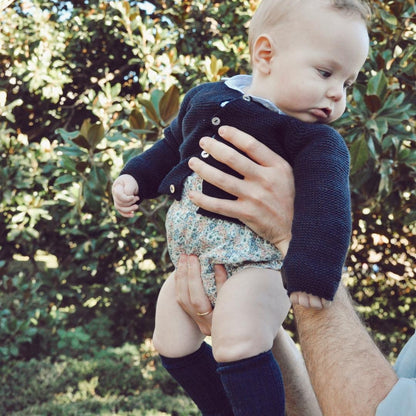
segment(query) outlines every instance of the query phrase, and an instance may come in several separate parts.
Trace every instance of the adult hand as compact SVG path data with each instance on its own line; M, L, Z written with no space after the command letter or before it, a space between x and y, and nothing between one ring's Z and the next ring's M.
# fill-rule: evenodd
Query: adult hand
M212 317L213 308L204 291L201 276L201 272L199 260L196 256L181 255L178 262L177 268L175 272L175 283L176 297L177 301L182 308L195 322L198 326L201 332L205 335L211 335ZM215 275L217 294L228 277L223 266L219 265L215 265Z
M231 217L237 218L259 235L274 244L284 256L287 251L291 237L291 226L293 218L293 207L295 191L294 180L290 165L281 157L250 135L230 126L222 126L219 130L219 135L249 156L248 158L229 146L209 137L205 137L200 140L200 145L203 149L217 160L225 164L242 175L243 179L225 173L211 166L197 158L190 159L189 166L203 179L237 197L237 200L229 200L210 197L199 192L191 191L188 196L197 205L207 210ZM297 304L316 309L330 306L330 302L316 296L302 292L291 293L291 302Z
M291 225L293 217L294 181L291 167L285 160L251 136L235 128L228 126L222 126L219 130L219 134L230 143L241 150L250 157L247 157L223 143L208 137L201 138L200 144L203 149L217 160L227 165L242 175L242 179L226 174L197 158L190 159L189 164L190 168L205 180L237 197L237 200L228 200L211 197L194 191L190 192L189 197L197 205L207 210L238 219L258 234L275 245L285 256L291 237Z

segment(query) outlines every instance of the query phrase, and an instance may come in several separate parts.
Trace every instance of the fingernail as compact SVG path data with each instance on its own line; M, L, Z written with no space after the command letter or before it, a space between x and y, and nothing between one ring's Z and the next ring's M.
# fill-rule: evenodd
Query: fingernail
M206 138L202 138L201 140L200 138L200 145L202 148L206 145L207 141L207 140Z

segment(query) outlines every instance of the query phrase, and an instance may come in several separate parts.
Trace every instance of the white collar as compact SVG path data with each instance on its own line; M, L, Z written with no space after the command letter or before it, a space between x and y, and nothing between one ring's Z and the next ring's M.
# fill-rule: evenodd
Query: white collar
M246 94L245 90L246 91L252 82L252 75L236 75L232 77L225 80L225 84L230 88L238 91L242 93L242 94ZM254 96L250 95L253 100L258 102L267 108L278 113L283 114L279 108L275 104L269 100L262 97Z

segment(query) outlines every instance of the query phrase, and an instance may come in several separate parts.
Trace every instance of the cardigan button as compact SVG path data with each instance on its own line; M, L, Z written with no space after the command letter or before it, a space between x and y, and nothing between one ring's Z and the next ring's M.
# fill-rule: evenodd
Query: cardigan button
M244 94L242 98L246 101L251 101L251 97L249 95L245 94Z
M221 122L220 118L216 116L214 117L213 117L211 121L213 125L218 126Z
M171 193L173 194L175 192L175 188L174 184L171 184L169 188Z
M201 157L204 158L208 158L209 156L209 152L208 154L205 150L201 152Z

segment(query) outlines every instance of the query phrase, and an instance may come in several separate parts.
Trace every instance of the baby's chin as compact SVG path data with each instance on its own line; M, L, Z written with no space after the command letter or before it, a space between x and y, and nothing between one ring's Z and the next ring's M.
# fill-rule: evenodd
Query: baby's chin
M334 120L327 116L323 113L315 112L311 112L307 111L309 112L295 113L290 114L289 112L285 113L287 115L295 118L299 120L307 123L318 124L328 124L333 122Z

